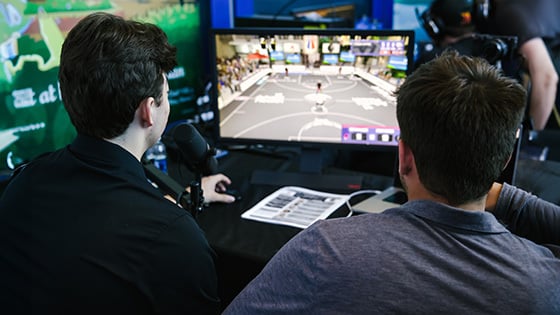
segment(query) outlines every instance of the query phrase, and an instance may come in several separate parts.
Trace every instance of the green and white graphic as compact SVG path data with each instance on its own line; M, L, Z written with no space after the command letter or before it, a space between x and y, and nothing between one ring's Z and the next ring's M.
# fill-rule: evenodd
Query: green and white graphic
M159 25L167 34L170 40L178 49L178 66L169 77L171 113L170 120L191 119L197 115L196 99L203 93L203 82L198 82L202 72L200 58L200 21L198 5L188 2L182 5L164 0L117 0L113 1L105 0L76 1L70 0L49 0L29 2L25 0L4 0L0 5L0 170L14 167L39 155L62 147L72 141L76 134L63 105L58 84L58 69L60 62L60 52L65 36L82 17L94 11L107 11L131 19L146 21Z

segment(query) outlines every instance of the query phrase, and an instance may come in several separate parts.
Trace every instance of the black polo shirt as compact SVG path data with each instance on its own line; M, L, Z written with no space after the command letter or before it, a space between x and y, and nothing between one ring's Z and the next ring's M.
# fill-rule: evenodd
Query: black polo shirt
M0 312L7 314L23 313L58 314L194 314L218 313L219 308L216 271L214 263L215 255L193 217L185 210L163 198L162 194L147 181L142 165L133 155L119 146L103 140L79 135L75 141L65 148L35 160L26 166L9 184L0 200Z

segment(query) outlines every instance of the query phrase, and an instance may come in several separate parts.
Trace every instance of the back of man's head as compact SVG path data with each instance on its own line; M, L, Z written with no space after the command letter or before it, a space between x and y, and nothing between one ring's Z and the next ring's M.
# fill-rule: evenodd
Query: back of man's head
M447 51L437 58L419 67L403 84L397 91L397 114L403 142L410 147L413 153L420 180L428 190L446 198L451 205L459 205L469 201L477 200L487 193L491 185L499 176L513 150L517 132L524 112L526 93L523 87L514 80L503 75L485 60L481 58L462 56L453 51Z
M152 96L158 105L162 98L164 80L163 75L171 71L176 64L176 48L169 43L166 34L156 25L123 19L122 17L103 12L94 12L83 18L69 33L62 46L59 80L64 104L72 122L79 133L101 138L111 139L122 134L133 120L135 112L142 100Z

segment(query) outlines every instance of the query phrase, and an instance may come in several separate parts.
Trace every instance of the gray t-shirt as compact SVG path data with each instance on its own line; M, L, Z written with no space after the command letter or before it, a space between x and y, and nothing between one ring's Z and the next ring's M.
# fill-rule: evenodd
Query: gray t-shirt
M560 314L560 259L554 257L551 251L530 241L512 234L488 212L465 211L429 201L411 201L398 208L390 209L380 214L370 214L320 221L299 233L276 254L262 271L229 305L223 314L484 314Z

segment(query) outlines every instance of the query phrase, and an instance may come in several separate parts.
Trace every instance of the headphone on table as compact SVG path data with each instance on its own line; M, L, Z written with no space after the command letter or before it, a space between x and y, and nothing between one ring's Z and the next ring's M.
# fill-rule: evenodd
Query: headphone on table
M484 24L490 14L490 0L434 0L428 9L421 14L416 10L417 17L421 25L431 38L436 39L440 38L444 35L457 35L458 30L470 27L474 28L475 26Z

